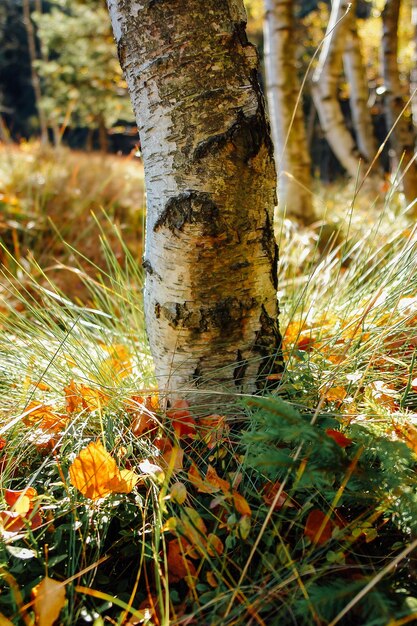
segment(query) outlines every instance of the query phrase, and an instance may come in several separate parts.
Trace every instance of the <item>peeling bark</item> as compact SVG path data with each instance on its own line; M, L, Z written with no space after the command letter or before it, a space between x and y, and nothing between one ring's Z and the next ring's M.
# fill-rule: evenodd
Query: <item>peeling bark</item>
M292 0L265 0L264 40L265 44L265 62L267 93L273 140L275 148L278 182L278 193L280 210L309 224L315 220L312 200L310 168L311 164L307 145L301 101L296 107L300 86L298 79L295 55L294 20L294 4Z
M159 386L170 395L187 395L196 403L215 402L206 390L216 390L253 392L265 386L269 375L282 370L276 289L277 250L272 228L276 178L272 148L262 95L257 80L258 57L245 35L246 16L241 0L215 0L179 2L175 0L107 0L122 68L125 74L138 124L144 161L147 196L147 218L144 268L147 274L144 293L147 330Z
M390 137L391 145L395 153L397 162L400 167L403 189L408 204L417 198L417 166L414 160L415 136L411 118L411 115L407 116L401 113L406 101L404 88L400 81L397 57L398 53L398 22L400 7L400 0L387 0L382 14L383 28L382 48L383 54L383 75L385 87L385 114L389 130L396 124ZM412 214L417 215L417 206L415 205Z

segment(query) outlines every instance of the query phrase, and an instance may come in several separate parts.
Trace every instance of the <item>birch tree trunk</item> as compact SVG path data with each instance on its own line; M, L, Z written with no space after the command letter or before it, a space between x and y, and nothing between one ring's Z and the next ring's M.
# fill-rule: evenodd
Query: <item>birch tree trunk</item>
M413 119L414 128L417 129L417 0L412 0L412 9L413 41L414 45L413 50L413 65L410 72L410 90L411 94L415 93L411 102L412 115Z
M273 231L276 178L272 146L263 101L257 78L258 60L255 48L248 42L245 31L246 17L242 0L187 0L107 0L122 68L125 74L137 120L144 162L147 194L147 213L144 267L147 273L144 293L146 325L160 389L170 394L200 399L200 404L207 401L206 389L253 392L264 386L268 376L282 370L277 298L277 266L278 252Z
M355 0L351 4L351 8L345 19L347 32L348 35L343 55L343 62L345 73L350 90L350 106L352 119L356 134L356 139L359 151L366 162L370 163L376 154L377 148L370 111L368 107L369 91L365 68L357 26L356 9L357 1Z
M265 0L264 40L265 48L265 64L267 93L278 178L278 196L280 209L306 223L310 223L315 220L311 188L310 157L308 152L301 101L297 104L300 86L297 76L295 53L294 24L294 0Z
M342 68L342 62L345 43L349 33L346 12L350 3L346 0L333 0L325 40L319 58L318 64L312 78L312 94L323 131L332 150L350 176L357 178L360 156L353 139L346 126L338 96L338 86Z
M44 112L41 106L41 86L38 74L35 67L35 62L37 58L35 35L31 17L30 4L30 0L23 0L22 9L23 7L23 19L25 26L27 37L31 71L31 80L34 93L40 127L41 144L48 144L48 130Z
M411 115L407 116L401 113L405 104L405 91L400 81L397 57L398 53L398 23L400 7L400 0L387 0L382 13L383 27L382 47L383 57L383 75L385 87L385 112L388 128L395 126L390 137L390 141L400 168L404 193L407 203L414 201L417 197L417 167L414 160L415 139L414 130L412 124ZM417 215L417 206L414 206L414 215Z

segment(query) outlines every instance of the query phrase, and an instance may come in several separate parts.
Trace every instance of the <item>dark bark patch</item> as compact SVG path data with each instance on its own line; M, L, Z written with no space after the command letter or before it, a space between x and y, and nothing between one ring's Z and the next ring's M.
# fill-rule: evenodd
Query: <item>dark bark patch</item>
M246 31L246 22L242 21L241 22L235 23L234 26L234 36L237 41L244 47L249 45L253 46L254 45L249 42Z
M166 303L161 306L161 312L173 328L181 327L186 328L199 334L207 331L210 329L217 329L222 334L235 333L237 328L239 328L248 311L256 305L255 299L251 299L247 302L243 302L236 298L226 298L217 302L212 306L196 308L192 308L192 303Z
M152 266L149 260L145 259L143 259L142 266L144 270L145 270L147 274L152 275L154 274L154 271Z
M166 227L173 233L177 230L182 231L186 224L197 224L202 226L202 235L215 236L219 233L219 208L206 192L192 191L187 191L169 199L166 204L159 219L156 222L153 229L155 232L162 227Z
M236 358L237 365L233 372L233 378L235 386L238 387L242 386L244 381L245 375L248 365L248 361L242 357L242 353L239 349L237 352L237 360Z
M278 288L278 268L279 250L275 240L275 238L272 221L269 212L265 209L265 215L266 217L264 226L262 231L261 244L263 249L271 264L271 281L276 291Z
M257 332L254 347L254 351L258 353L261 357L257 375L257 385L258 389L265 389L265 387L276 387L280 383L279 379L269 378L272 374L282 373L284 369L284 364L282 354L282 340L277 320L270 317L267 312L263 305L259 321L260 325L259 331Z
M234 271L246 268L250 266L250 265L249 261L240 261L242 262L237 262L230 265L230 269Z
M247 117L240 111L235 122L223 133L214 135L199 143L194 151L193 156L194 160L199 160L209 155L214 156L228 144L232 143L242 161L246 164L257 155L264 144L270 149L270 144L269 129L264 116L260 111L251 116Z

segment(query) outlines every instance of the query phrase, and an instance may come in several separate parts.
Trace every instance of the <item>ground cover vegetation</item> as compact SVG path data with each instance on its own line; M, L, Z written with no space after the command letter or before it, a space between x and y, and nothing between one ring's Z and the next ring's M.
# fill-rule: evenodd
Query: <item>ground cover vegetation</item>
M415 564L416 528L417 381L415 375L417 295L415 272L416 234L396 188L388 189L379 207L352 202L356 190L333 187L315 195L315 209L324 220L306 228L284 219L275 224L282 252L279 283L286 368L278 391L264 397L240 396L219 415L199 415L184 401L167 408L156 393L144 329L140 295L142 273L140 252L125 243L125 235L137 229L133 207L124 206L123 229L109 226L99 207L86 203L94 174L78 179L80 193L68 200L63 182L73 175L74 155L66 150L41 158L36 144L1 152L2 201L8 220L2 231L1 373L1 610L3 623L72 624L406 624L415 620L417 609ZM27 240L30 220L44 225L42 211L37 213L39 189L15 182L36 179L36 166L40 177L47 166L49 195L86 221L93 207L98 231L78 228L76 245L52 244L53 226L39 228L37 246L50 252L37 261ZM55 284L50 268L58 261L84 285ZM118 198L129 196L132 161L120 158L117 167L125 174ZM101 238L101 259L88 262L83 251L92 249Z
M275 0L247 2L251 38L263 46L261 31L263 20L270 113L283 125L274 138L280 202L274 227L280 250L278 292L285 372L270 370L271 393L254 396L237 392L211 413L179 396L173 401L158 392L144 326L142 244L144 205L143 171L138 146L127 157L69 151L63 144L82 133L88 147L108 148L119 131L127 135L120 149L128 154L133 146L128 127L132 120L103 2L98 9L90 0L7 2L0 9L0 115L0 508L0 623L50 626L54 624L251 625L399 625L417 622L416 536L417 392L417 315L414 134L409 96L415 91L415 45L410 1L319 3L307 0L294 4ZM183 79L194 59L188 38L177 57ZM252 57L240 23L232 46ZM324 137L351 178L329 185L322 182L342 172ZM176 242L185 226L173 211L173 234ZM193 156L203 159L211 152L203 142ZM39 132L41 142L14 140ZM199 182L208 172L207 159L197 173ZM198 72L190 72L190 81L211 65L203 61ZM172 77L167 90L176 111ZM162 3L149 3L149 8L163 13ZM243 142L244 156L254 156Z

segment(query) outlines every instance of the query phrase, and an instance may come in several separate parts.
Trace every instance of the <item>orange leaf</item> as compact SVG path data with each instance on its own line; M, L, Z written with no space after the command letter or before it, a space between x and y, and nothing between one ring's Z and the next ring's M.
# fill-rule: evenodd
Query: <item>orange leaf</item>
M196 575L196 569L194 565L184 554L180 540L175 539L168 542L168 553L167 557L169 578L171 582L177 582L189 575L194 576Z
M72 380L64 389L66 400L66 404L68 413L80 412L82 410L92 411L103 408L108 402L110 398L100 390L89 387L85 385L76 383Z
M326 429L326 435L327 435L334 440L336 444L342 448L345 448L349 446L353 443L353 440L344 435L343 433L337 430L331 429Z
M25 411L25 415L23 419L24 424L31 427L35 426L47 431L53 431L55 432L63 429L68 421L67 416L59 415L53 412L52 407L33 402L31 402Z
M245 498L236 491L233 491L232 496L234 506L237 512L244 516L251 516L252 513L250 507Z
M231 488L229 482L219 477L214 467L209 464L206 474L205 483L207 483L213 488L211 492L213 493L220 490L226 494L230 492Z
M65 588L64 584L50 578L46 576L41 582L32 589L32 594L34 598L34 607L37 626L52 626L57 619L65 603Z
M158 427L158 422L156 418L155 413L158 407L158 400L157 396L148 396L144 398L141 396L133 396L126 401L126 410L132 417L132 431L134 435L138 436L152 432L156 435Z
M209 449L211 449L221 442L225 434L228 434L229 429L226 423L226 417L218 415L211 415L209 416L200 418L198 422L198 429L201 439L203 439Z
M320 510L314 509L309 513L304 530L304 535L309 538L312 542L321 545L327 542L332 537L332 533L334 526L333 522Z
M22 514L26 514L29 510L33 508L33 501L38 495L36 490L32 487L27 487L26 489L20 490L15 490L5 489L4 492L5 501L9 507L13 507L15 512Z
M188 472L188 478L190 482L199 492L206 493L213 493L219 490L211 485L204 480L201 474L194 463L192 463L190 468Z
M184 452L182 448L178 446L173 446L171 442L168 438L158 438L154 440L155 446L161 451L161 455L165 465L169 468L174 472L182 470L183 466L183 462ZM159 457L156 458L160 461L162 459Z
M335 386L337 387L332 387L326 391L325 395L325 399L329 401L339 401L339 402L344 400L347 394L347 392L345 388L341 386Z
M191 413L188 411L189 405L188 401L180 399L176 399L173 403L171 408L166 413L167 417L171 420L176 434L179 438L194 435L196 431L195 420Z
M382 381L374 381L368 385L368 391L375 402L389 409L397 409L397 404L396 399L398 396L398 392L390 386Z

